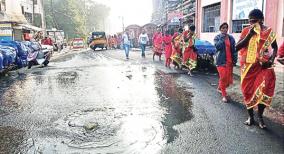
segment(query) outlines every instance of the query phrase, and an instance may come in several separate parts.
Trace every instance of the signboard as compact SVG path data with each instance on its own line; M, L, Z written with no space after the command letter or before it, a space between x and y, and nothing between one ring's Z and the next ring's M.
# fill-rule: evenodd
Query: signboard
M12 29L4 29L0 28L0 36L12 36Z
M232 18L233 20L237 20L248 19L249 12L254 9L258 9L262 10L263 6L263 0L233 0L233 14Z
M12 28L11 24L5 24L7 23L3 24L0 24L0 36L12 36Z
M84 48L84 40L81 38L75 38L72 43L73 50L74 49Z
M175 11L168 14L168 21L173 22L171 23L177 22L181 22L179 21L182 17L183 19L183 14L184 13Z
M8 41L12 40L13 33L12 26L11 24L3 23L5 24L0 24L0 38L1 42L3 40Z

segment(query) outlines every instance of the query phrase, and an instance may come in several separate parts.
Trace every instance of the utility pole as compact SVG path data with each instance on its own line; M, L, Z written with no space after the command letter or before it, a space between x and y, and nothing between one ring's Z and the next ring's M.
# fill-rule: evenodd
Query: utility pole
M58 25L56 20L53 6L53 0L50 0L50 10L52 13L52 20L54 21L54 25L56 29L58 29Z
M34 19L35 15L34 17L35 11L35 0L32 0L32 25L35 25L35 21Z
M87 11L86 4L86 0L84 0L84 9L83 7L84 11L83 10L84 14L84 19L85 17L84 22L84 32L86 36L88 32L87 31Z
M44 4L43 0L41 0L41 4L42 10L41 8L42 12L42 28L45 29L46 29L46 25L45 14Z

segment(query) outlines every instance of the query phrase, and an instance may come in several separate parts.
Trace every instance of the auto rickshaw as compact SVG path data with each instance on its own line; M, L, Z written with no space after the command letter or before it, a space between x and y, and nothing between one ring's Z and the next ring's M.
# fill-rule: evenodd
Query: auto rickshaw
M105 33L106 32L92 32L92 34L90 40L89 39L88 43L91 49L96 50L96 48L99 48L104 49L104 47L107 51L107 39Z

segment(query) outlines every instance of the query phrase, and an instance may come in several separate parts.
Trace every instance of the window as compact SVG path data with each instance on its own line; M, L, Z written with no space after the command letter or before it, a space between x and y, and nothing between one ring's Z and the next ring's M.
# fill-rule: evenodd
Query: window
M24 10L24 6L21 6L21 10L23 15L25 14Z
M5 1L1 0L0 1L0 12L4 12L5 10Z
M220 10L221 4L219 3L216 4L204 7L203 10L203 27L202 32L217 32L219 30L220 20Z
M284 17L283 20L282 31L282 35L284 38Z
M243 19L241 20L233 20L232 23L232 32L235 33L241 33L242 29L248 26L249 26L249 24L248 19Z
M241 33L242 29L248 26L249 24L248 20L249 12L254 9L259 9L263 11L264 5L265 0L232 0L232 32L235 33Z
M284 38L284 8L283 10L283 21L282 25L283 23L282 28L282 35Z
M37 0L32 0L34 3L34 5L37 5Z

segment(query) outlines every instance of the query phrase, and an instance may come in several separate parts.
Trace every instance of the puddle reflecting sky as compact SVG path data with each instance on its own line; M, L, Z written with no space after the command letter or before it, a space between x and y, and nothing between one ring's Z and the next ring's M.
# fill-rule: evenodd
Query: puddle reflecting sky
M173 141L179 134L172 127L188 120L192 117L191 110L192 105L191 100L192 94L185 89L177 84L175 80L178 76L165 74L157 70L150 64L133 64L129 62L113 60L98 53L91 52L87 52L73 58L65 62L61 62L51 63L50 69L46 70L38 71L28 74L24 81L12 83L5 91L0 99L2 105L7 107L12 103L17 104L14 113L5 116L0 122L4 125L11 125L16 128L24 128L28 133L23 140L23 143L33 139L33 145L25 144L21 147L28 153L39 152L48 153L77 152L126 153L158 153L163 147L166 144ZM88 132L84 127L91 124L97 124L96 128ZM23 126L19 126L19 122Z

